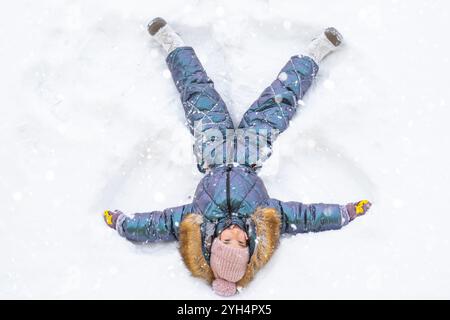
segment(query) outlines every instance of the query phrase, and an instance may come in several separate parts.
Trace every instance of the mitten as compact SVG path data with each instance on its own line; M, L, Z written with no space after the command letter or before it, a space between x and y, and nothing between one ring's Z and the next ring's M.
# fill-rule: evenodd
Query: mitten
M350 221L354 219L358 216L361 216L365 214L370 208L372 204L367 200L363 200L355 203L350 203L346 205L347 210L349 215Z
M106 210L103 215L105 223L110 227L114 229L116 229L116 226L117 220L122 213L121 212L116 210L113 212Z

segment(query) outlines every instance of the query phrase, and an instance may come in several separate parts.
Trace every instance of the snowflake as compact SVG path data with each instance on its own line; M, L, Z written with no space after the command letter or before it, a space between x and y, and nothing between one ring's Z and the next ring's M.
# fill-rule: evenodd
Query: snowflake
M283 82L287 80L288 78L288 76L286 72L281 72L278 77L279 80Z
M290 30L292 26L292 22L288 20L286 20L283 22L283 26L286 30Z
M22 200L23 196L21 192L15 192L12 196L15 201L19 201Z
M163 72L163 77L166 79L170 79L171 75L170 71L167 69L166 68Z
M160 192L156 192L154 196L154 200L157 202L163 202L165 199L166 198L164 194Z
M45 175L45 179L48 181L53 181L55 179L55 175L53 171L50 170L46 172Z
M327 89L332 90L335 88L335 83L331 80L327 79L324 83L324 87Z
M159 54L158 50L154 49L153 49L150 51L150 55L152 58L156 58Z
M219 6L218 8L217 6L216 12L217 16L221 17L222 16L224 15L224 11L225 12L223 7Z
M307 144L308 148L312 149L316 147L317 144L315 140L313 139L308 139Z
M404 202L400 199L395 199L393 202L393 204L394 208L399 209L403 207L404 206Z

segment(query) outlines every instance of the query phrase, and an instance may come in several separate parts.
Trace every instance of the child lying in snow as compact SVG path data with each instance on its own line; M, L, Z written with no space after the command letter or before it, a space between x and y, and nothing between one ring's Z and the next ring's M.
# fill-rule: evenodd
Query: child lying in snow
M239 137L224 102L215 89L192 48L184 45L183 41L163 19L157 17L149 25L148 30L151 35L167 52L167 64L180 95L191 133L196 137L194 147L199 169L205 175L199 183L192 203L159 211L134 214L131 218L118 211L105 211L104 217L107 224L128 240L143 243L178 240L180 253L186 266L194 276L206 279L217 294L225 296L235 295L237 287L245 287L272 256L277 246L281 234L292 234L339 229L357 217L366 213L372 204L366 200L345 205L329 204L304 204L297 202L285 202L269 197L263 182L256 174L264 160L270 157L272 145L277 133L285 131L296 110L298 103L310 86L318 71L318 62L341 45L342 37L336 29L328 28L308 46L307 55L292 57L281 71L276 79L251 106L245 114L238 128L256 132L257 136L267 138L267 144L254 160L251 156L259 146ZM211 130L217 133L226 135L226 139L209 138ZM214 144L216 152L197 152ZM229 147L223 156L221 147Z

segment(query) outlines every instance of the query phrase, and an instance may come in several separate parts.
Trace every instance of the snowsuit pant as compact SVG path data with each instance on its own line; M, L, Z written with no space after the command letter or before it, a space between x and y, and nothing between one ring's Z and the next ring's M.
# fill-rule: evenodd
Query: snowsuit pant
M318 65L309 56L292 56L269 87L268 86L245 113L236 130L227 108L223 100L215 89L213 81L209 78L194 51L192 47L179 47L169 54L166 61L180 95L186 118L190 131L195 136L194 150L197 160L197 167L202 173L213 166L235 162L249 166L255 169L260 168L262 164L271 154L273 143L278 135L286 130L297 109L299 102L310 87L319 69Z

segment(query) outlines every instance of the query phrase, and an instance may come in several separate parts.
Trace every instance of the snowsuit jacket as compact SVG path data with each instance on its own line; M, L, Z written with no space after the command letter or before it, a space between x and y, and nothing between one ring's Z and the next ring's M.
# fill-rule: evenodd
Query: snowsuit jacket
M200 171L206 173L198 185L191 203L163 210L136 214L129 216L122 214L118 219L116 227L119 234L132 241L143 243L178 240L180 252L186 265L193 275L211 281L215 278L209 265L211 241L232 223L247 231L249 238L250 259L245 276L237 284L244 287L260 268L268 262L275 250L282 234L292 234L339 229L351 221L345 205L329 204L304 204L300 202L284 202L270 197L262 181L257 174L258 164L245 162L241 164L227 163L212 165L199 160L198 165ZM287 127L296 110L298 102L310 86L318 70L318 66L311 58L304 56L293 56L281 71L278 77L251 106L242 119L238 128L275 129L282 133ZM183 47L176 49L167 56L167 63L181 97L189 127L193 134L195 121L201 121L205 127L213 127L222 131L235 128L226 107L200 63L191 47Z

